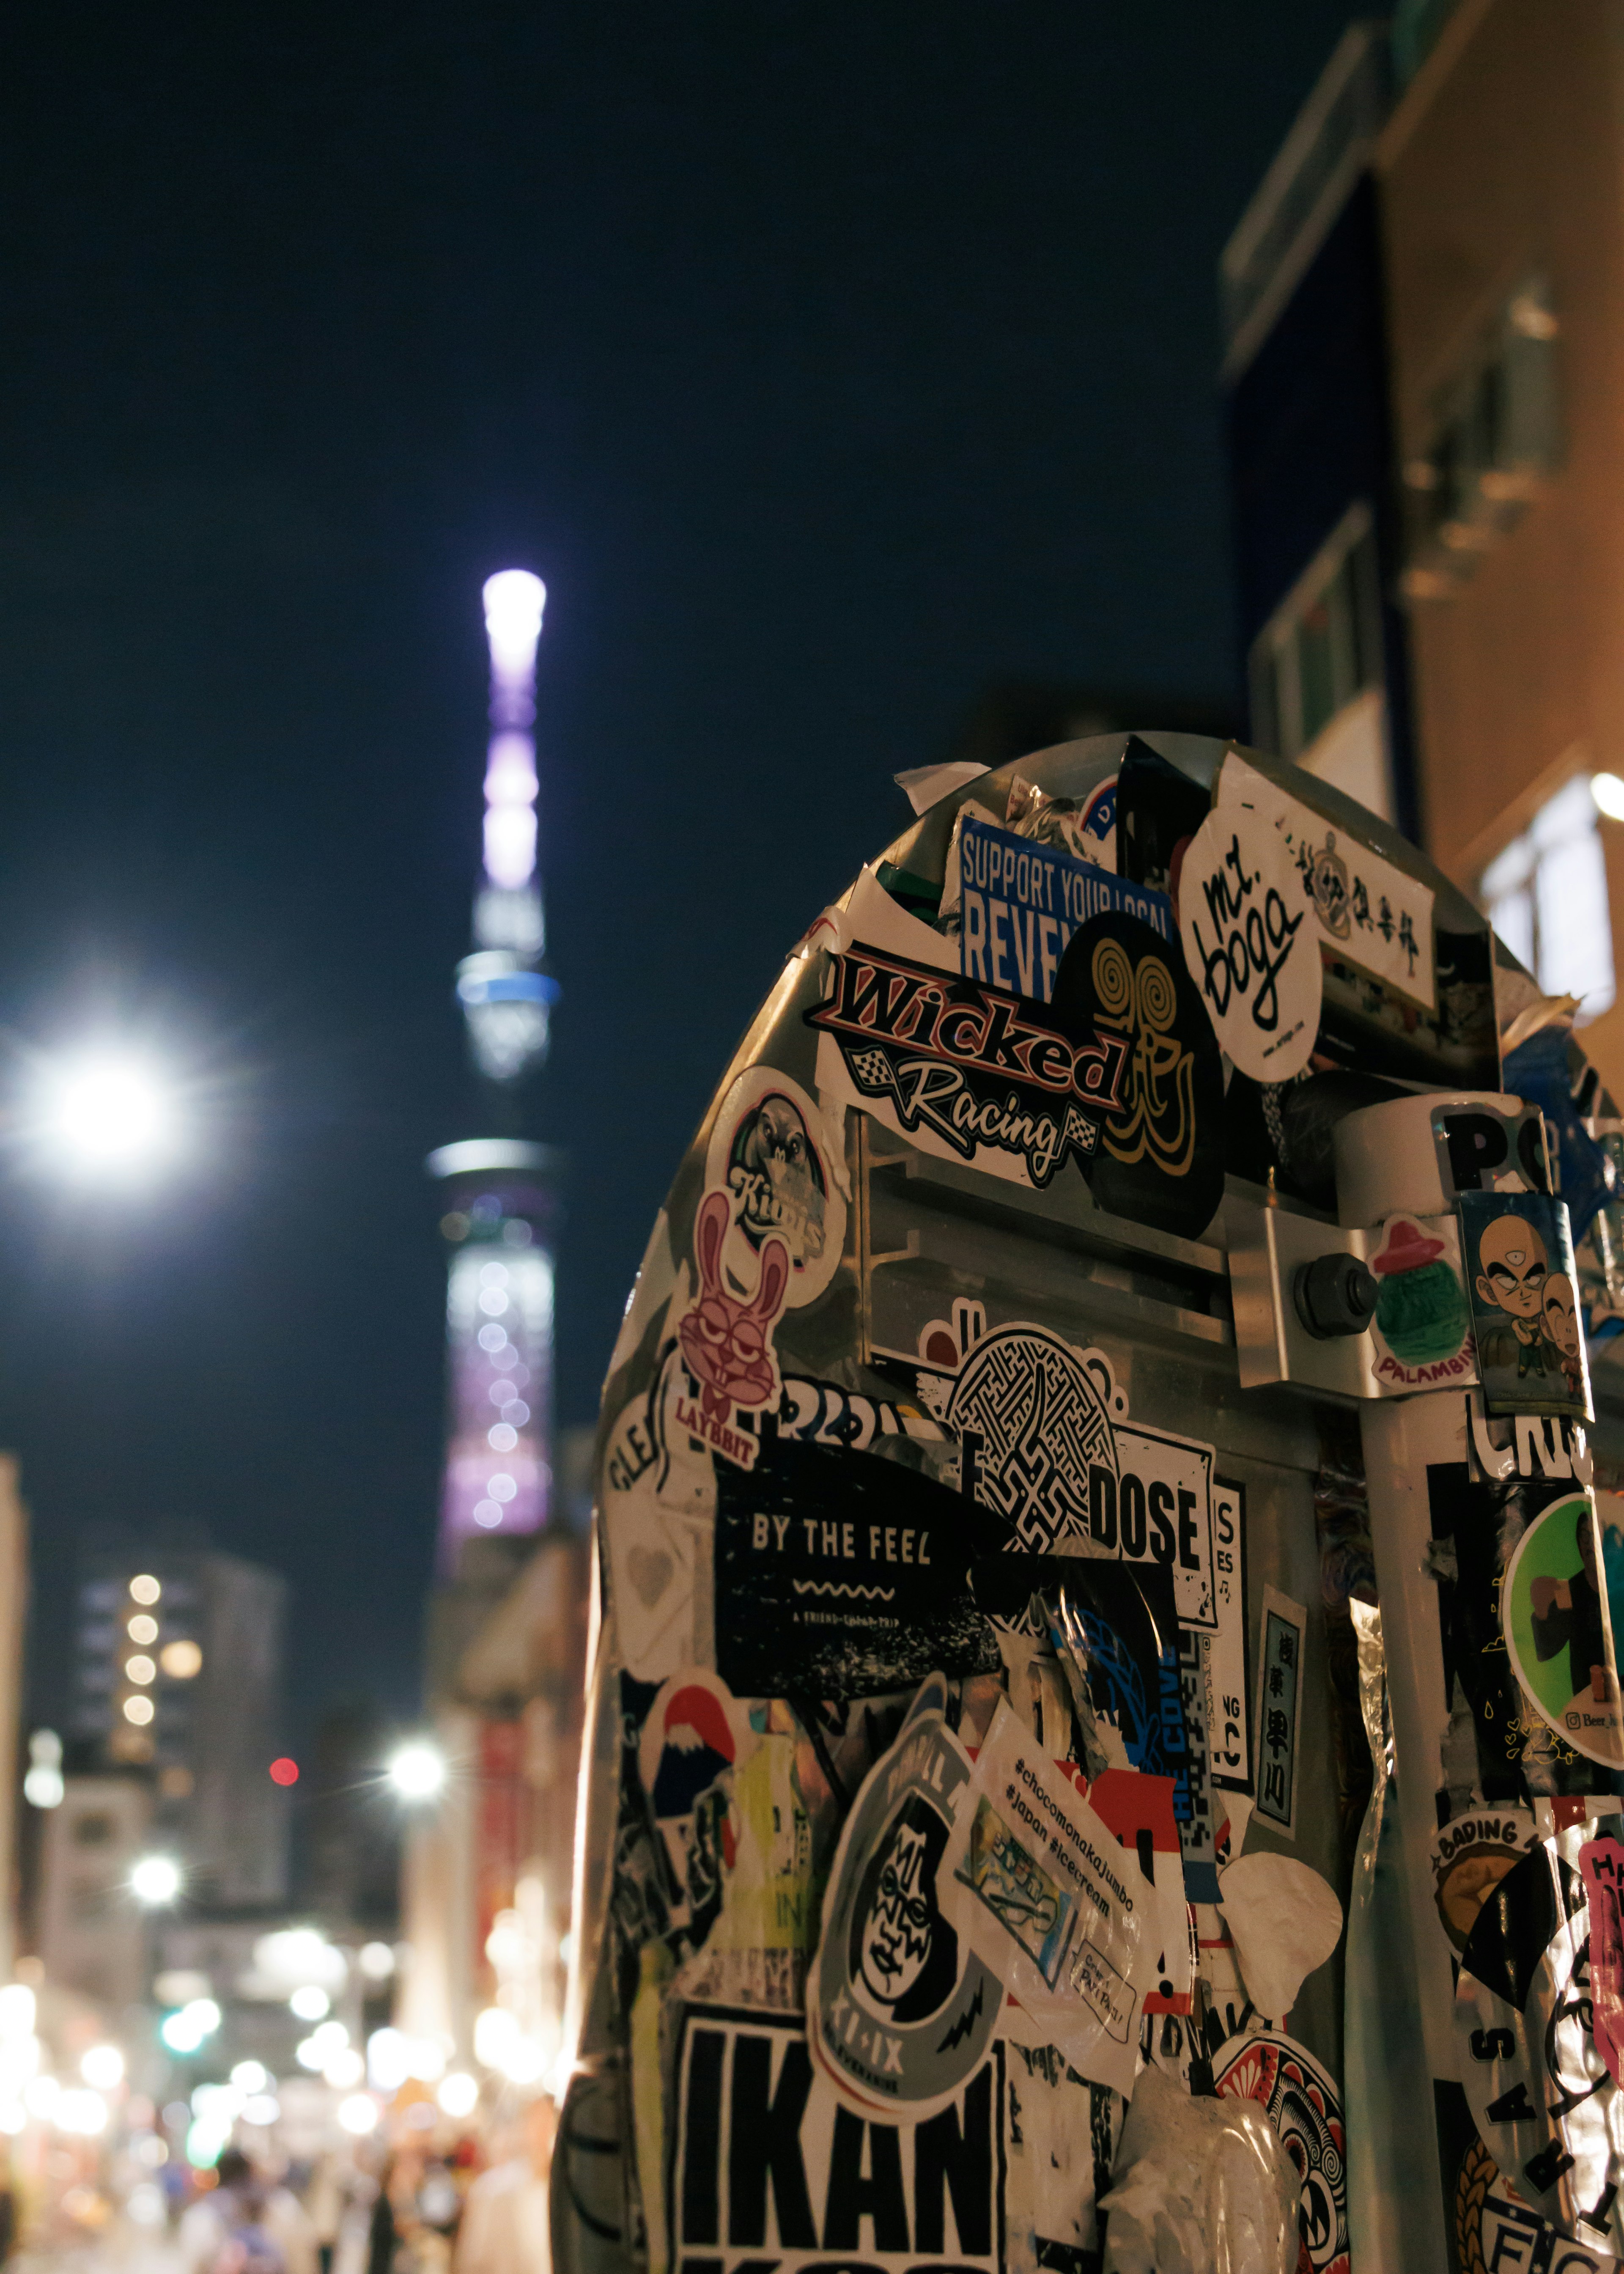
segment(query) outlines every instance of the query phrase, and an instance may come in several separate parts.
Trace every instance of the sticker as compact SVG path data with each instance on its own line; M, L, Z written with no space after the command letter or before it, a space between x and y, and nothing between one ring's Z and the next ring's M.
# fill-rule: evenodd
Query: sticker
M1618 2261L1608 2252L1589 2250L1562 2237L1521 2198L1501 2174L1487 2148L1474 2135L1468 2145L1457 2174L1454 2230L1462 2274L1617 2274Z
M1116 1486L1116 1461L1113 1427L1114 1385L1107 1361L1096 1364L1045 1328L1019 1323L996 1329L977 1342L960 1367L943 1417L962 1446L965 1492L1009 1520L1023 1546L1045 1550L1064 1538L1088 1535L1092 1473L1103 1471Z
M1115 1214L1189 1238L1206 1231L1222 1196L1222 1070L1211 1022L1177 948L1131 913L1105 913L1083 924L1064 953L1056 984L1053 1008L1072 1032L1119 1035L1127 1051L1121 1109L1106 1114L1098 1147L1084 1171L1096 1205Z
M1100 865L1115 872L1117 865L1116 857L1117 779L1114 774L1097 787L1086 802L1079 828L1086 857L1091 857Z
M893 2106L921 2112L951 2103L981 2065L1002 2000L999 1981L974 1951L964 1924L968 1897L944 1868L944 1854L973 1773L969 1758L945 1724L946 1684L936 1675L921 1687L893 1745L869 1771L843 1826L823 1904L823 1932L813 1973L807 2022L813 2055L843 2101L862 2113Z
M763 1240L756 1284L746 1300L728 1291L722 1258L733 1224L733 1204L727 1192L712 1189L703 1200L695 1218L693 1246L702 1288L697 1302L680 1322L677 1339L696 1392L677 1403L676 1419L689 1434L730 1461L748 1468L757 1457L756 1437L738 1426L739 1412L777 1404L781 1389L771 1332L785 1301L791 1273L788 1247L775 1233Z
M980 1337L963 1361L945 1404L944 1419L960 1443L965 1491L1007 1519L1022 1545L1038 1552L1087 1540L1094 1554L1165 1568L1172 1575L1177 1616L1186 1624L1215 1630L1219 1615L1212 1517L1212 1447L1128 1424L1126 1405L1102 1352L1079 1352L1046 1328L1016 1321Z
M1574 1080L1569 1068L1570 1036L1565 1026L1558 1025L1538 1031L1505 1058L1502 1077L1505 1088L1540 1111L1548 1147L1555 1152L1558 1187L1569 1213L1573 1239L1577 1245L1611 1195L1616 1172L1605 1149L1585 1126L1574 1096Z
M1589 1961L1593 2033L1598 2052L1615 2085L1620 2082L1620 2063L1624 2057L1624 1847L1611 1834L1587 1841L1577 1860L1586 1894L1590 1927Z
M1079 858L1115 871L1115 823L1116 777L1113 774L1080 798L1049 794L1018 774L1011 779L1004 816L1004 827L1020 839L1057 847Z
M704 1669L687 1668L662 1684L646 1716L638 1743L638 1766L643 1786L663 1845L673 1897L670 1923L680 1927L719 1909L723 1870L732 1867L735 1834L730 1820L733 1771L756 1743L747 1716L722 1682Z
M936 2265L1001 2274L1004 2264L1005 2103L1003 2044L984 2052L941 2112L916 2122L908 2110L855 2112L843 2103L810 2053L801 2020L742 2009L686 2005L680 2009L675 2052L676 2102L669 2205L675 2274L735 2274L767 2264L791 2274L815 2263L873 2265L884 2274Z
M1184 1774L1190 1806L1178 1818L1185 1898L1191 1904L1218 1901L1217 1834L1211 1782L1204 1652L1208 1638L1181 1624L1178 1631L1177 1652L1181 1699L1188 1742Z
M1166 895L1118 878L1110 871L1055 846L1034 841L966 817L960 830L961 968L966 975L1040 1003L1051 1001L1063 953L1077 930L1106 911L1124 911L1153 930L1168 944L1174 942L1172 904Z
M1302 2177L1299 2274L1350 2274L1350 2249L1348 2221L1345 2134L1339 2093L1329 2074L1302 2045L1279 2031L1265 2030L1237 2037L1221 2047L1213 2062L1214 2089L1221 2097L1248 2098L1259 2105Z
M1377 1306L1372 1331L1376 1355L1375 1373L1387 1387L1406 1389L1439 1385L1453 1379L1470 1381L1475 1371L1470 1333L1471 1316L1458 1270L1458 1247L1453 1224L1445 1224L1440 1234L1431 1231L1412 1216L1395 1216L1386 1222L1370 1266L1378 1284Z
M1101 2222L1096 2205L1109 2190L1124 2106L1121 2097L1075 2074L1056 2050L1041 2043L1026 2044L1019 2029L1021 2008L1006 2007L1004 2054L1008 2070L1010 2149L1008 2207L1011 2263L1028 2268L1059 2270L1059 2274L1088 2274L1101 2263Z
M1324 1876L1299 1859L1271 1851L1259 1851L1234 1861L1222 1872L1220 1901L1244 1986L1261 2013L1282 2023L1296 2002L1304 1979L1332 1957L1342 1939L1343 1915L1341 1901Z
M1181 931L1189 973L1199 990L1222 1047L1239 1071L1256 1081L1277 1084L1290 1080L1305 1066L1315 1045L1323 987L1316 931L1288 849L1273 828L1240 804L1214 808L1197 832L1184 858L1178 900Z
M1214 1478L1212 1499L1218 1623L1216 1631L1203 1638L1203 1662L1207 1690L1207 1722L1212 1778L1214 1786L1229 1792L1250 1795L1252 1790L1251 1689L1247 1670L1245 1604L1245 1531L1244 1487L1235 1481Z
M779 1442L764 1448L754 1472L718 1471L714 1557L717 1665L740 1696L769 1697L800 1689L816 1698L872 1695L914 1686L936 1668L955 1677L998 1667L997 1652L978 1611L966 1575L972 1556L996 1554L1011 1537L999 1519L948 1487L886 1459L802 1443Z
M1594 2036L1589 1912L1578 1857L1595 1834L1593 1817L1546 1840L1507 1872L1470 1932L1459 1971L1454 2014L1466 2097L1485 2143L1521 2197L1565 2235L1615 2255L1624 2244L1624 2151L1615 2145L1624 2109Z
M1101 1118L1122 1107L1128 1047L1121 1035L1064 1032L1046 1007L860 943L829 958L829 993L806 1020L819 1031L817 1085L822 1095L858 1105L934 1156L967 1162L996 1176L1042 1190L1069 1157L1083 1163L1096 1148Z
M1550 1182L1543 1122L1538 1111L1520 1110L1506 1116L1484 1099L1467 1110L1434 1112L1432 1122L1434 1152L1443 1191L1455 1196L1477 1192L1548 1193Z
M1567 1731L1550 1721L1522 1687L1510 1654L1504 1624L1509 1560L1544 1509L1573 1496L1539 1478L1522 1483L1479 1480L1464 1460L1428 1465L1426 1480L1432 1546L1428 1554L1439 1589L1445 1693L1452 1709L1442 1747L1443 1800L1451 1817L1462 1817L1486 1802L1491 1807L1530 1806L1536 1797L1578 1796L1610 1788L1611 1770L1575 1750ZM1553 1662L1545 1674L1555 1683L1565 1675ZM1529 1649L1532 1651L1531 1597L1527 1605ZM1520 1419L1515 1427L1535 1430L1545 1425Z
M1306 1610L1267 1585L1264 1590L1256 1723L1259 1752L1256 1816L1288 1838L1295 1838L1302 1668Z
M747 1068L729 1088L718 1113L706 1153L706 1189L724 1188L732 1201L732 1224L721 1256L722 1276L729 1292L743 1296L757 1286L765 1242L777 1238L786 1248L791 1268L785 1307L798 1309L826 1289L843 1254L846 1217L846 1175L840 1127L796 1082L769 1065Z
M1433 892L1276 785L1233 751L1222 763L1216 789L1215 809L1222 813L1239 809L1274 828L1300 880L1299 895L1312 907L1316 934L1327 946L1429 1010L1434 1008Z
M1598 1547L1597 1513L1588 1493L1567 1495L1541 1513L1522 1535L1507 1569L1501 1593L1503 1629L1510 1660L1525 1695L1543 1720L1576 1752L1613 1766L1624 1762L1624 1706L1620 1703Z
M1583 1324L1565 1204L1541 1193L1467 1192L1457 1200L1472 1308L1478 1371L1487 1413L1538 1413L1588 1420L1591 1416Z
M1184 1720L1177 1651L1177 1628L1168 1576L1154 1566L1133 1568L1088 1556L1010 1555L976 1561L971 1573L975 1599L984 1614L1008 1630L1034 1633L1033 1599L1040 1596L1055 1651L1070 1655L1086 1689L1086 1708L1098 1727L1109 1761L1184 1788L1187 1812L1188 1737Z
M983 1741L948 1857L955 1875L973 1897L966 1922L971 1940L993 1973L1079 2074L1131 2094L1136 2068L1142 1983L1147 1965L1154 1983L1156 1951L1145 1948L1147 1930L1160 1942L1154 1898L1132 1853L1124 1849L1088 1801L1031 1739L1005 1701L1001 1701Z
M1484 1905L1515 1864L1538 1845L1540 1835L1534 1815L1525 1808L1477 1809L1441 1827L1433 1836L1431 1850L1434 1900L1442 1930L1455 1952L1462 1953Z
M1117 871L1124 877L1171 894L1177 907L1181 866L1190 843L1206 817L1210 802L1208 791L1138 736L1129 736L1119 768L1116 803Z
M629 1402L607 1432L600 1475L599 1502L617 1646L628 1670L641 1682L657 1683L710 1648L695 1637L694 1576L699 1541L707 1536L715 1505L715 1472L709 1456L675 1420L676 1408L691 1401L687 1376L673 1340L658 1366L645 1395Z

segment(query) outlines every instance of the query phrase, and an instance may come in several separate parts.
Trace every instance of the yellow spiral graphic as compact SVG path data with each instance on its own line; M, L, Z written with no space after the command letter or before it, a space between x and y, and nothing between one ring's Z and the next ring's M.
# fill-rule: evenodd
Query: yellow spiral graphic
M1138 1016L1140 1024L1160 1033L1171 1027L1177 1010L1177 997L1173 981L1166 965L1157 957L1148 956L1140 964L1138 975Z
M1118 942L1108 937L1101 940L1095 949L1092 968L1094 985L1101 1009L1109 1017L1122 1018L1130 1014L1133 993L1133 967L1125 951Z

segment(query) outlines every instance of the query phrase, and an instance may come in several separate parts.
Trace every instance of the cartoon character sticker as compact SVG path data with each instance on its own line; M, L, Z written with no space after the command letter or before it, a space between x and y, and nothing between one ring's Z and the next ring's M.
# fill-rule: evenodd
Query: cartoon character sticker
M1376 1372L1385 1385L1399 1390L1471 1378L1470 1313L1449 1239L1429 1231L1414 1217L1404 1214L1387 1220L1370 1267L1379 1284L1373 1329Z
M808 2034L816 2059L842 2100L868 2116L877 2108L901 2108L914 2116L948 2104L981 2062L1003 1999L997 1978L974 1953L961 1915L966 1896L942 1865L950 1834L973 1773L969 1757L945 1724L946 1681L934 1674L921 1688L893 1744L868 1773L843 1828L824 1901L822 1937L808 2000Z
M1568 1210L1562 1202L1538 1193L1466 1192L1457 1201L1472 1309L1478 1367L1487 1413L1537 1413L1587 1420L1592 1417Z
M763 1240L756 1285L747 1301L733 1294L726 1285L722 1258L733 1216L728 1193L715 1189L705 1195L695 1217L694 1242L702 1293L678 1327L678 1345L697 1395L678 1400L677 1419L690 1434L741 1467L753 1466L759 1446L754 1434L737 1427L737 1410L755 1411L776 1404L782 1392L771 1331L783 1306L791 1275L790 1252L776 1234Z
M847 1214L847 1180L841 1118L824 1110L796 1081L771 1066L754 1065L741 1073L730 1088L715 1118L706 1156L706 1191L724 1190L731 1204L731 1223L720 1262L730 1292L741 1294L754 1285L767 1242L776 1239L785 1246L791 1266L784 1307L797 1310L824 1292L838 1265L844 1246Z
M1502 1588L1502 1618L1507 1651L1522 1690L1536 1712L1575 1751L1613 1766L1624 1761L1624 1725L1605 1584L1602 1578L1598 1520L1590 1495L1582 1491L1561 1499L1538 1515L1519 1540Z
M1506 1806L1481 1808L1453 1819L1434 1835L1431 1849L1434 1900L1443 1932L1456 1953L1462 1953L1482 1908L1517 1862L1540 1843L1537 1819L1530 1810Z

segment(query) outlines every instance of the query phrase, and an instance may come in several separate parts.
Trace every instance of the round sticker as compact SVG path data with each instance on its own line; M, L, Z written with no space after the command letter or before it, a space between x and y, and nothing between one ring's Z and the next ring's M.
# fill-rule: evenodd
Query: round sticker
M1503 1584L1501 1616L1507 1652L1524 1696L1541 1719L1576 1752L1613 1766L1624 1762L1624 1712L1610 1657L1602 1590L1598 1517L1589 1493L1570 1495L1539 1513L1518 1542Z
M1275 1084L1289 1081L1306 1065L1316 1042L1323 986L1319 931L1312 904L1289 850L1274 827L1248 806L1237 801L1213 809L1185 851L1179 880L1178 912L1186 963L1223 1049L1240 1072L1257 1081Z
M726 1093L714 1124L706 1156L706 1190L726 1190L733 1216L722 1258L724 1271L739 1292L756 1287L763 1243L775 1237L786 1246L791 1265L786 1306L793 1310L811 1302L830 1284L843 1252L846 1223L846 1171L841 1134L824 1111L793 1079L767 1065L755 1065L741 1073Z
M1579 1859L1600 1821L1617 1822L1611 1816L1567 1828L1522 1857L1501 1880L1468 1937L1456 1985L1455 2023L1466 2098L1483 2140L1519 2196L1564 2234L1615 2255L1624 2245L1624 2150L1615 2143L1624 2125L1618 2089L1594 2037L1590 1915Z
M1076 1035L1092 1030L1120 1035L1128 1042L1121 1110L1101 1124L1097 1148L1079 1163L1096 1204L1111 1213L1190 1238L1206 1230L1222 1196L1222 1073L1210 1024L1174 946L1148 923L1116 910L1093 917L1074 934L1059 961L1051 1005L1062 1027Z
M808 1995L808 2038L814 2056L843 2101L867 2115L880 2108L920 2116L948 2105L981 2064L1004 2002L998 1980L971 1948L965 1908L967 1898L943 1862L973 1765L945 1722L946 1683L934 1674L920 1690L892 1746L870 1769L843 1826L824 1897L821 1939Z
M1265 2030L1230 2038L1214 2057L1214 2086L1219 2096L1247 2098L1258 2103L1296 2165L1301 2180L1302 2246L1298 2263L1299 2274L1350 2274L1350 2251L1347 2207L1344 2128L1339 2093L1329 2074L1304 2047L1281 2031Z
M1483 1906L1518 1861L1539 1844L1540 1834L1532 1811L1514 1807L1476 1810L1450 1822L1435 1834L1431 1846L1434 1899L1443 1931L1455 1952L1462 1953Z

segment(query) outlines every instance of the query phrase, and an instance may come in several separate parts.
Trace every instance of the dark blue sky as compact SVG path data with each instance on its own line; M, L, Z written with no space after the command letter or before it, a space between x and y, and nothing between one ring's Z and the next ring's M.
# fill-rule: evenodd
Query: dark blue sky
M1081 0L459 0L123 8L26 0L8 12L0 205L0 1026L30 1046L111 1020L155 1040L207 1086L207 1143L181 1186L138 1207L87 1209L19 1163L0 1174L0 1434L20 1452L35 1525L44 1702L76 1527L89 1518L196 1520L295 1584L294 1728L339 1690L412 1703L440 1425L441 1266L423 1154L471 1128L450 987L477 867L484 689L478 583L498 565L532 565L551 587L540 690L544 863L562 1002L543 1124L575 1157L560 1283L560 1419L588 1419L629 1278L674 1162L785 947L904 817L891 773L938 756L989 682L1024 675L1224 699L1235 685L1214 291L1215 254L1350 13L1329 0L1105 9Z

